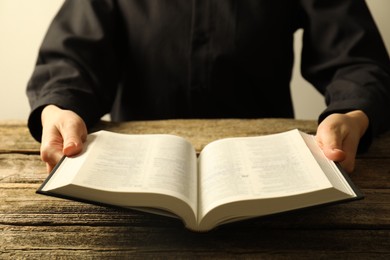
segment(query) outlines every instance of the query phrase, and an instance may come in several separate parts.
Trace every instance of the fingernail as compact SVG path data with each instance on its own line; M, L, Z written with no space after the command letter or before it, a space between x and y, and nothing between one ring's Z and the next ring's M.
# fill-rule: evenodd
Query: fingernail
M72 142L68 143L65 147L65 148L76 147L77 146L76 143Z
M69 143L65 146L64 145L63 152L64 154L68 155L69 152L70 154L77 145L75 144L77 143L71 142Z

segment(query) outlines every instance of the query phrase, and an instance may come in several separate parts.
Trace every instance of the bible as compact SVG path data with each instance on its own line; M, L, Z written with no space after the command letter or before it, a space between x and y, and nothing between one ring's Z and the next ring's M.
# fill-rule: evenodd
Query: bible
M159 134L143 135L132 135L101 131L89 134L82 153L73 157L63 157L37 191L37 193L92 203L136 209L180 218L188 229L196 231L207 231L226 223L337 202L359 199L364 197L338 165L326 158L313 136L295 129L284 132L262 136L225 138L208 143L198 155L191 143L179 136Z

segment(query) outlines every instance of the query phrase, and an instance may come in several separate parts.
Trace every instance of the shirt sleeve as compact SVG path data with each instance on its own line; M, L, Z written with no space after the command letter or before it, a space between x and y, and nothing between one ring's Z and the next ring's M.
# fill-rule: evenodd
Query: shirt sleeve
M49 104L53 104L65 109L72 110L82 117L88 126L96 122L105 114L109 112L115 97L116 90L121 74L119 54L121 40L117 38L119 27L116 22L115 9L112 1L89 1L67 0L51 23L39 51L37 64L27 87L27 95L30 101L31 111L28 121L29 128L34 138L40 141L42 130L40 115L43 107Z
M318 89L325 97L327 108L319 117L319 122L331 113L358 110L362 110L368 115L370 123L368 138L382 133L390 128L390 63L388 54L375 23L364 0L331 0L327 1L315 0L302 0L303 14L303 25L304 31L302 57L302 75Z

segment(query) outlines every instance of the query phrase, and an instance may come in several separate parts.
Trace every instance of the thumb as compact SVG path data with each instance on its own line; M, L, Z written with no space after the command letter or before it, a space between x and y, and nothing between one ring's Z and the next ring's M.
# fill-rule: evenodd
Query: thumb
M87 132L86 128L84 124L72 124L68 126L67 126L65 130L64 128L62 132L63 138L63 154L67 156L72 156L77 154L81 152L83 148L83 144L86 140Z
M338 135L335 133L331 131L325 133L325 134L320 131L318 131L316 137L317 142L320 147L323 151L326 157L331 160L334 161L338 162L343 161L346 159L346 154L344 150L343 149L343 140L340 135Z

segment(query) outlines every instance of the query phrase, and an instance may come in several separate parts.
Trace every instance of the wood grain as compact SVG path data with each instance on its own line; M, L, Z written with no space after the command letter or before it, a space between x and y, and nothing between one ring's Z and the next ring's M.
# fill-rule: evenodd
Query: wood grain
M39 154L39 144L30 135L24 121L0 121L0 259L51 259L55 258L78 259L169 258L259 258L274 259L319 258L343 259L347 258L362 259L390 259L390 133L375 139L368 153L357 156L356 171L350 176L354 183L361 188L365 196L363 200L254 219L222 226L208 233L196 233L186 230L180 220L140 212L132 210L98 206L40 195L34 193L47 176L45 165L41 162ZM199 152L205 145L214 140L226 137L264 135L296 128L309 133L315 134L316 125L314 121L278 119L244 120L228 119L230 120L180 120L116 123L102 122L90 131L102 129L131 134L160 133L179 135L190 140Z

